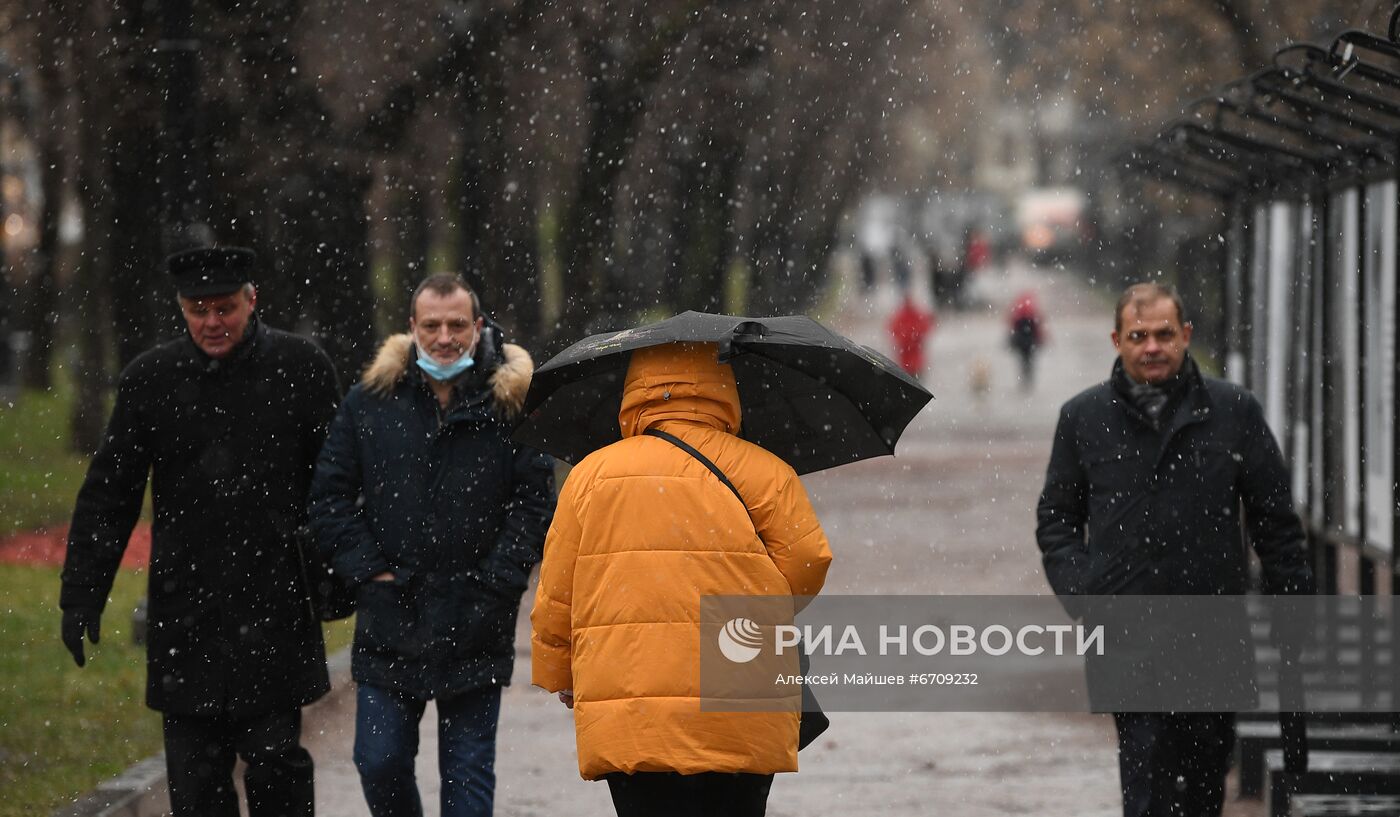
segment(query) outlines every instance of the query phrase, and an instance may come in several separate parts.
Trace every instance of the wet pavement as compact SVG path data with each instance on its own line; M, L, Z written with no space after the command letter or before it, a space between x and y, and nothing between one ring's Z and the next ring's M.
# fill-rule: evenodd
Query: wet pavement
M1016 265L986 273L976 287L982 303L962 313L944 312L929 345L930 370L924 379L937 398L906 431L897 456L852 465L803 478L836 554L824 592L843 594L1046 594L1034 538L1034 510L1059 406L1071 395L1106 376L1111 362L1111 302L1068 274ZM801 773L777 776L768 814L1004 815L1015 814L1094 816L1120 814L1113 724L1107 716L1003 713L831 713L832 728L800 755ZM606 785L578 778L571 714L551 695L529 686L527 614L523 610L515 682L504 694L499 734L497 815L612 815ZM351 756L354 691L347 685L308 712L308 743L317 761L318 812L333 817L367 816ZM1003 316L1010 299L1024 289L1035 289L1048 320L1049 339L1032 389L1020 388ZM888 353L883 323L896 304L893 292L882 290L867 298L848 292L835 326ZM424 722L418 769L427 814L438 814L435 723L431 708ZM1263 814L1259 805L1231 799L1225 813L1241 817Z

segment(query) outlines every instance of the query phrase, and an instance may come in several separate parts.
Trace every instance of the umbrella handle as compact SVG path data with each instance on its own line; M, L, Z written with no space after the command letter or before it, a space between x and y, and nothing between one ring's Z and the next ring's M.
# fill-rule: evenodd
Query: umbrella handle
M735 326L728 336L720 341L717 362L721 364L729 363L732 358L744 350L735 348L735 342L761 338L768 334L767 328L761 323L757 321L745 321Z

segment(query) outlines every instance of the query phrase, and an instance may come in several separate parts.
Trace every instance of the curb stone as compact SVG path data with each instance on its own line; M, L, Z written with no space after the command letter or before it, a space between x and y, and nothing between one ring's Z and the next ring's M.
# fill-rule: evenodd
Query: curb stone
M137 763L119 775L99 784L96 790L80 798L75 802L54 812L54 817L159 817L169 814L169 801L166 783L164 754L160 753Z
M54 811L51 817L168 817L170 811L164 752L138 762L117 776L98 784L95 790ZM329 656L327 662L332 691L350 682L350 648L347 647ZM304 720L314 720L316 703L304 707Z

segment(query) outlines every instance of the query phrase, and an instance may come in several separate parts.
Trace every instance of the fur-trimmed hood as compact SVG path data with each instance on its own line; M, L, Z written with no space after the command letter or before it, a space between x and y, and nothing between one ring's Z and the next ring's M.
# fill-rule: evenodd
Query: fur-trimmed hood
M493 401L506 417L513 418L520 414L534 371L533 359L525 349L515 344L504 343L500 346L501 354L489 379ZM384 341L371 364L365 369L360 381L367 391L379 396L387 395L407 373L415 355L414 343L410 333L392 335ZM486 342L488 334L493 334L489 328L483 331L482 341Z

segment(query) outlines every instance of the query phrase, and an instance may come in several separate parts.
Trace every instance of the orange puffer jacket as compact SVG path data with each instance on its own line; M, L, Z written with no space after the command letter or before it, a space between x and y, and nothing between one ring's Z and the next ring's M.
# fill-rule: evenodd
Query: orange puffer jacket
M797 770L798 713L700 711L700 600L703 595L815 595L822 587L832 554L802 485L792 468L774 455L737 437L741 411L731 366L717 364L715 344L673 344L634 352L626 380L619 421L624 439L584 458L568 476L548 535L532 617L533 683L553 692L572 688L580 773L588 780L610 773L643 771L772 773ZM705 454L726 474L747 503L747 514L727 488L701 463L668 441L642 434L648 427L666 430Z

